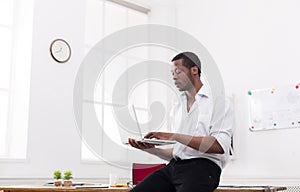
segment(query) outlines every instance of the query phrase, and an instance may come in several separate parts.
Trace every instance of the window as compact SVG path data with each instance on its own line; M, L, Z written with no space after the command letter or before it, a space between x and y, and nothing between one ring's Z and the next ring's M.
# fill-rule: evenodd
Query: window
M127 162L133 160L150 160L152 157L145 155L135 155L139 152L133 150L122 143L124 139L112 112L112 107L118 107L122 108L122 104L118 103L113 103L112 98L112 94L114 86L120 76L130 67L149 58L149 51L147 47L136 47L123 52L114 58L105 69L98 81L98 85L95 90L95 94L94 98L84 98L85 101L83 105L83 115L82 126L89 126L90 119L84 112L85 106L94 105L97 115L99 123L103 126L102 134L98 136L101 141L101 145L100 154L95 155L83 141L82 144L82 160L97 160L99 155L106 160L117 162ZM86 53L97 43L104 37L112 33L124 28L136 25L148 23L148 16L147 12L142 12L123 5L124 1L116 1L88 0L86 8L86 18L85 49ZM130 94L129 103L134 104L136 108L138 119L141 123L149 120L148 107L148 99L144 93L149 91L148 83L144 83L137 86L132 93L125 93L125 95ZM112 146L108 144L110 139L114 141L117 145ZM125 149L116 153L110 153L118 148L122 148ZM138 97L143 92L143 98ZM107 139L104 135L107 135L111 138ZM123 82L126 87L128 82Z
M33 0L27 1L26 2L9 0L0 0L0 50L1 54L0 75L0 158L5 159L22 159L26 158L27 142L27 133L29 101L29 85L31 61L31 46L32 26Z

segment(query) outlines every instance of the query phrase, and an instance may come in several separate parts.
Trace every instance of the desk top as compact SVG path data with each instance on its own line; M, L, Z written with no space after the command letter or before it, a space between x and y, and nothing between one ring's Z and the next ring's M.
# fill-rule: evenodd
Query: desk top
M93 188L95 187L87 188L67 187L59 187L39 186L0 186L0 190L2 190L5 192L51 192L73 192L71 191L78 192L97 192L95 191L102 192L129 192L129 188L120 187L100 188ZM269 186L255 187L250 187L252 186L247 187L239 186L241 187L231 186L229 187L220 187L214 191L217 192L272 192L281 191L287 189L284 187L273 187Z
M73 192L71 191L78 192L89 192L93 191L106 192L104 191L113 192L127 192L131 189L128 188L120 187L100 188L102 187L97 188L93 187L80 188L74 187L61 187L43 186L0 186L0 190L14 192L30 192L28 191L35 192Z

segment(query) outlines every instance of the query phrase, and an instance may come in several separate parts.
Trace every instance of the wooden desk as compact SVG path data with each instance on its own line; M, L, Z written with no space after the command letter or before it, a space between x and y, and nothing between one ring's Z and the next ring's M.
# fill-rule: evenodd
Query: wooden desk
M59 187L39 186L0 186L0 191L2 190L5 192L129 192L129 188L86 188L66 187ZM272 192L281 191L287 189L284 187L274 187L248 188L244 187L240 188L235 187L231 188L230 187L226 188L219 188L214 191L215 192Z
M127 188L85 188L67 187L60 187L42 186L0 186L0 190L2 190L5 192L127 192L130 190Z
M219 187L213 192L274 192L286 190L286 187L282 187L266 186L261 187L245 186L234 186L230 187Z

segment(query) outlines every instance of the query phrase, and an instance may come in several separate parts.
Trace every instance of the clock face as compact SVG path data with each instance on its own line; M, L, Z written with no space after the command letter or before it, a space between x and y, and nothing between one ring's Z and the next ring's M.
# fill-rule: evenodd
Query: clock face
M53 41L50 46L50 51L51 55L55 61L60 62L58 63L63 63L67 62L70 58L71 54L71 49L69 45L65 40L61 39L57 39Z

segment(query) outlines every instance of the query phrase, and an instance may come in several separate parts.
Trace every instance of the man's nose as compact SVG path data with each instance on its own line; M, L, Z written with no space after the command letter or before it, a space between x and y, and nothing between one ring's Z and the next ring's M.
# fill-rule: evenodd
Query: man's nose
M174 73L173 76L173 80L177 80L178 79L177 74Z

